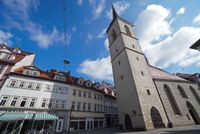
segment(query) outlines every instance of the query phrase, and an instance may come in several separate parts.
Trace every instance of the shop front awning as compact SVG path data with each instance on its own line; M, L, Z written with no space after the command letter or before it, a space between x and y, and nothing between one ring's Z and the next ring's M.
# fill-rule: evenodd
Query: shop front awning
M58 116L48 113L5 113L1 115L0 116L0 121L8 121L21 120L25 120L23 119L28 120L57 120L58 118Z
M26 119L31 120L33 117L33 113L26 113L28 114L24 113L5 113L0 116L0 121L10 121L14 120L12 121L17 120L22 120Z
M34 120L54 120L58 119L58 116L48 113L35 113L34 118Z

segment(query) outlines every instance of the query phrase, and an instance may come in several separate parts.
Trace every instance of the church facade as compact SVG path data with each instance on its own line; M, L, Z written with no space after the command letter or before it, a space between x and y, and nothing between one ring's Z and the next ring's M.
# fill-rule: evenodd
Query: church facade
M198 86L197 84L177 76L155 67L149 65L145 56L141 49L137 38L132 30L133 25L129 22L119 16L113 6L113 19L107 30L110 52L114 78L114 82L116 89L117 102L118 106L119 124L123 129L134 130L148 130L156 128L172 127L184 125L191 125L200 123L200 98L198 94Z

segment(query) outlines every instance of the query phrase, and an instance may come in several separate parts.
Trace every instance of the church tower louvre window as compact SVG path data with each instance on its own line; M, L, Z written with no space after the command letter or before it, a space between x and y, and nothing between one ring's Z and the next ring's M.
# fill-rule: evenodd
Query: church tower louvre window
M130 30L127 25L124 25L125 31L127 35L132 36Z

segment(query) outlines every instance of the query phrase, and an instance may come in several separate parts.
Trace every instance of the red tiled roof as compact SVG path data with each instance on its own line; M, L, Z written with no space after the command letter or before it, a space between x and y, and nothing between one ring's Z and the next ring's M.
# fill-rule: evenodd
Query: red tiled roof
M171 74L163 70L149 65L150 72L153 78L161 79L172 80L186 81L188 81L184 79L173 74Z

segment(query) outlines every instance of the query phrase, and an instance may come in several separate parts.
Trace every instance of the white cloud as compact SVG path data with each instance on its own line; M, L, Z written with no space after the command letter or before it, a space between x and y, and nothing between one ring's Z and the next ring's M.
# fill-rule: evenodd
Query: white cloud
M52 45L56 43L60 43L64 44L64 40L63 42L64 37L64 33L59 32L54 26L52 29L52 31L43 31L42 25L39 24L32 21L29 17L29 13L31 10L32 9L37 10L37 9L39 5L39 1L37 0L31 1L33 0L3 0L4 5L7 7L8 13L6 14L7 24L9 24L10 27L15 28L19 30L28 32L29 35L31 40L35 41L39 47L43 48L47 48ZM70 35L67 35L67 43L71 42L70 41ZM15 20L13 19L14 17L15 19Z
M200 14L198 15L193 19L193 23L200 24Z
M107 48L105 49L109 51L109 43L108 38L107 38L104 43L104 47Z
M178 15L184 14L185 12L186 7L185 9L185 7L181 7L176 13Z
M200 55L197 51L189 49L189 45L190 47L200 36L200 27L182 27L175 32L173 33L171 32L170 17L170 10L163 7L164 6L158 5L148 5L147 8L140 13L136 21L136 27L135 25L136 35L138 36L140 44L151 64L163 68L169 67L171 65L176 65L180 67L186 67L190 65L194 65L198 66L197 63L200 62L200 59L196 58ZM188 36L188 35L192 35L193 36Z
M153 4L148 6L147 7L147 8L140 13L136 20L136 24L135 29L136 34L140 41L142 47L144 51L149 47L153 41L159 41L162 37L170 34L171 32L170 28L170 24L167 20L170 16L170 10L167 9L160 5L157 5Z
M111 81L113 80L112 69L111 64L110 57L102 57L104 58L99 58L95 60L92 60L88 59L82 62L77 70L80 73L85 74L93 78L101 80L107 80Z
M97 36L97 38L101 38L105 37L106 33L106 28L102 30Z
M32 8L36 10L39 5L39 1L37 0L3 0L4 5L8 8L12 10L12 14L14 14L18 16L23 17L23 19L27 18L25 19L29 18L28 12L30 12L28 11L32 9Z
M93 19L97 19L102 13L104 8L105 8L105 0L98 0L98 2L95 0L89 0L90 3L93 9L92 11L93 15Z
M123 0L124 1L118 1L113 3L114 6L116 10L119 15L123 14L128 8L130 5L127 1ZM112 9L110 9L110 10L106 12L107 17L110 19L112 19Z
M84 0L77 0L77 4L80 5L82 5L83 1Z
M64 45L64 38L63 34L59 33L55 27L54 27L52 31L50 32L48 32L44 33L40 30L35 33L32 34L31 39L37 42L41 48L47 48L51 45L52 45L56 43L62 42ZM67 43L66 41L67 45L69 43L71 38L69 37L71 36L67 36L67 41L66 39Z
M12 44L11 39L13 36L10 32L5 32L0 30L0 43L5 43L9 45Z

